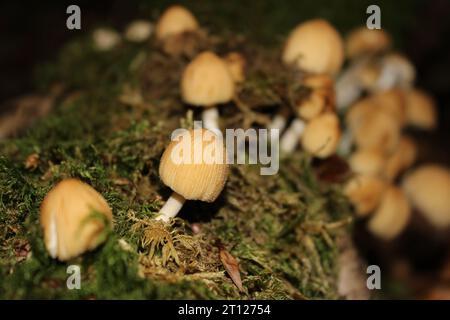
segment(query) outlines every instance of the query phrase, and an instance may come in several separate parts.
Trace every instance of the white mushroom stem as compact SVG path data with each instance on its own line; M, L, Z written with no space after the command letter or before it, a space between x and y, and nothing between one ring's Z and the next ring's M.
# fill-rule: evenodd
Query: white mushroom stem
M185 201L184 197L175 192L172 193L172 194L161 209L160 209L158 218L156 216L156 220L161 220L167 223L170 219L175 217L181 209Z
M218 122L219 116L218 109L215 107L210 107L205 109L202 113L203 128L210 129L210 130L219 129L219 126Z
M360 73L366 62L364 60L355 62L346 69L342 73L339 77L336 82L335 88L336 92L336 105L339 110L343 110L348 107L356 101L362 94L363 88L358 77L359 72Z
M268 129L278 129L280 132L283 131L286 125L287 120L286 117L280 114L277 114L272 120L270 124L268 125Z
M338 154L342 155L343 156L348 156L350 153L352 146L353 142L353 138L350 130L347 129L343 134L340 141L338 149Z
M302 134L305 128L305 122L302 120L297 118L293 120L291 124L281 138L280 143L280 148L283 153L287 154L292 153L297 145Z

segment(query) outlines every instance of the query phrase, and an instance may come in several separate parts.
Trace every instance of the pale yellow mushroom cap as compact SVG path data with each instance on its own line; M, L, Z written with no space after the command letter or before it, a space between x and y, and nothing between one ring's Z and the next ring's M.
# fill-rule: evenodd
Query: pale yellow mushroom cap
M424 165L410 173L403 181L403 188L413 206L419 210L436 228L445 228L450 226L450 170L438 165Z
M189 200L199 200L207 202L213 202L218 196L224 187L229 171L226 162L226 151L222 139L213 132L206 129L196 129L192 130L186 130L170 143L164 152L161 159L159 170L161 180L174 191Z
M163 40L170 36L180 34L186 32L190 32L195 31L199 29L199 25L196 19L190 11L183 7L179 5L173 5L167 9L161 16L158 21L156 27L156 36L159 40Z
M311 120L306 126L303 134L301 140L303 148L315 156L321 158L325 158L335 153L339 143L341 133L338 116L331 112L326 112Z
M383 172L385 164L385 156L383 152L379 149L361 149L352 154L349 159L349 165L353 172L361 174L370 175L379 175Z
M344 192L347 197L354 207L356 212L359 216L365 216L372 212L378 205L385 188L386 184L384 180L378 177L371 175L366 175L358 174L347 182L344 188Z
M387 240L391 240L400 234L408 224L411 214L411 206L403 191L399 188L391 185L383 194L380 204L376 211L372 215L368 223L368 228L372 233L380 238Z
M341 68L344 58L343 42L341 36L333 26L326 21L321 19L313 19L305 22L297 26L290 34L288 38L284 49L282 58L284 63L289 65L294 64L301 70L313 73L324 73L332 75L336 74Z
M387 158L384 172L384 176L389 180L393 180L403 171L407 169L412 166L416 159L417 155L417 147L415 143L411 138L406 136L402 136L397 146L391 155Z
M230 52L230 53L226 55L224 59L228 67L232 77L235 82L238 83L243 82L245 79L245 71L246 61L245 59L240 53L236 52Z
M408 91L406 95L406 118L407 124L415 127L428 130L436 128L437 122L437 113L435 103L432 97L431 98L428 94L421 90L413 89Z
M88 185L76 179L65 179L56 185L46 196L41 204L40 213L40 222L44 232L44 239L46 247L52 257L64 261L68 260L94 248L99 244L99 235L105 229L105 221L112 222L112 213L110 208L104 198L94 189ZM100 214L104 216L104 221L95 215Z
M208 51L200 54L192 61L186 67L182 76L181 85L182 96L184 101L189 104L207 107L222 103L226 103L232 99L234 95L235 87L233 79L229 70L225 62L214 53Z
M347 56L352 59L359 56L368 55L374 54L382 52L386 50L390 47L391 43L391 38L388 33L381 29L368 29L365 25L352 31L348 36L345 43Z
M319 91L313 91L306 99L302 100L300 104L297 107L298 115L302 118L306 120L311 120L319 115L324 109L326 105L326 96Z

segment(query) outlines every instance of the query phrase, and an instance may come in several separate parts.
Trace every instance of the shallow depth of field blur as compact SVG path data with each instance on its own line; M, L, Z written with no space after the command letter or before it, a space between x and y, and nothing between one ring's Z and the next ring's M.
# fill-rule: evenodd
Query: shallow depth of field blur
M364 25L368 16L366 9L369 4L380 5L382 28L392 36L393 49L405 55L416 68L416 79L413 86L423 89L435 99L438 115L438 126L433 130L423 130L407 129L407 133L417 143L418 153L413 169L429 163L438 164L450 169L450 41L450 2L445 0L360 1L356 0L332 1L265 0L251 1L233 0L221 1L199 0L191 1L181 0L176 2L188 8L211 34L244 35L246 39L271 52L281 49L290 31L298 24L309 19L320 17L332 23L344 37L354 28ZM67 30L65 9L71 2L50 2L1 1L0 10L0 120L9 113L13 99L39 89L38 70L48 62L55 61L64 45L90 33L100 26L110 26L122 31L128 23L136 19L146 19L154 23L164 9L175 2L162 0L137 1L114 0L110 1L78 1L82 14L82 31ZM409 224L399 236L391 240L382 240L367 231L367 219L356 218L350 233L363 266L374 264L380 266L382 273L382 289L371 292L372 298L450 299L450 228L437 229L428 223L417 209L413 211ZM190 210L198 209L196 204Z

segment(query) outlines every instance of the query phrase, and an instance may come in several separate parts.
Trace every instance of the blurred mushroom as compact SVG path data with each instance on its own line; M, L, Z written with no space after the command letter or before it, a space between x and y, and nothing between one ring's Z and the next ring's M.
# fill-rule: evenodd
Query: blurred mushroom
M421 214L436 228L446 228L450 226L450 172L447 168L437 165L423 165L406 176L403 181L403 189L414 207L418 209Z
M174 191L165 204L160 210L157 220L162 220L166 222L177 215L186 200L199 200L207 202L214 202L224 187L229 173L228 166L226 163L226 151L221 137L217 136L214 132L206 129L193 129L185 132L177 136L168 146L162 155L159 170L160 177L164 184L168 186Z
M237 52L229 52L224 58L225 61L228 67L232 77L235 82L236 83L240 83L244 81L245 79L245 73L246 61L242 54L241 54Z
M418 89L413 89L406 92L406 121L408 125L421 129L428 130L434 129L437 125L437 112L435 103L432 97L423 91Z
M121 41L121 37L119 33L114 30L110 28L99 28L93 32L92 36L94 47L96 50L101 51L108 51L112 49L118 45Z
M125 31L125 39L131 42L135 42L137 43L146 41L150 36L151 35L153 30L153 26L149 21L143 20L137 20L135 21L134 21L128 25Z
M327 112L315 118L308 123L301 138L302 145L304 149L313 155L320 158L325 158L330 156L335 153L338 145L341 133L338 116L331 112Z
M172 36L175 36L187 32L193 32L199 29L199 25L196 19L192 13L188 10L182 6L178 5L173 5L166 9L159 19L156 25L156 36L159 40L163 41Z
M104 230L112 221L112 213L110 208L105 200L98 192L88 185L76 179L65 179L56 185L45 197L41 205L40 212L40 222L44 232L45 245L51 257L56 258L62 261L66 261L79 255L87 251L92 250L105 240L101 235Z
M204 127L210 129L219 129L218 121L219 115L216 105L228 102L234 97L235 85L230 72L226 64L222 59L212 52L207 51L200 54L192 61L188 64L183 73L181 81L181 89L183 100L189 104L203 107L202 119Z
M380 201L382 195L384 191L386 184L384 180L378 177L372 175L368 175L358 174L349 180L346 184L344 188L344 192L347 197L354 207L357 215L361 216L365 216L372 212L376 208Z
M346 52L347 56L351 59L357 58L363 56L378 54L383 52L387 50L391 45L391 38L388 33L381 29L370 29L365 26L361 26L351 31L347 38L345 42Z
M415 143L411 138L406 136L402 136L397 146L391 155L387 158L384 172L384 176L391 181L395 180L399 174L407 169L412 166L416 159L417 155L417 147Z
M384 153L378 149L361 149L363 150L358 150L351 155L349 159L349 164L352 171L359 174L368 175L379 176L383 171L385 167L385 162L386 162Z

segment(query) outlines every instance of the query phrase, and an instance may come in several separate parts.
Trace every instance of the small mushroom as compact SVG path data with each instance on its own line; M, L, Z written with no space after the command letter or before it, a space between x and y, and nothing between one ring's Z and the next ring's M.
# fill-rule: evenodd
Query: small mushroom
M415 80L416 73L414 65L404 56L400 54L396 53L390 53L383 57L380 62L381 64L381 72L376 84L375 89L381 91L391 89L396 87L403 88L410 88Z
M423 91L418 89L413 89L406 92L406 119L407 125L421 129L426 130L431 130L435 128L437 124L437 112L435 103L432 97Z
M99 51L108 51L112 49L118 45L121 41L121 37L119 33L112 29L108 28L99 28L94 31L92 35L93 42L94 46L95 49Z
M406 136L402 136L397 146L394 151L390 154L386 160L386 164L384 172L384 176L390 181L395 180L399 174L407 169L413 165L416 159L417 155L417 147L415 143L411 138Z
M185 131L174 139L168 146L162 155L159 170L160 177L164 184L168 186L174 191L160 211L157 219L162 220L166 222L177 215L186 200L199 200L207 202L214 202L224 187L229 173L228 166L226 162L226 153L222 139L212 131L205 129L194 129Z
M228 67L232 77L235 82L236 83L240 83L244 81L245 79L245 74L246 60L243 56L243 55L237 52L229 52L224 58L225 61Z
M156 35L157 39L163 41L168 39L169 37L179 35L186 32L193 32L199 30L199 25L196 19L192 13L188 10L182 6L178 5L174 5L166 9L159 19L156 25Z
M384 169L386 160L384 154L381 150L377 149L360 149L352 154L349 159L349 164L352 171L359 174L376 176L381 175Z
M382 195L386 186L386 184L384 180L376 176L370 175L357 174L347 182L344 188L344 192L347 197L354 207L356 212L360 216L365 216L372 212L376 208L380 201Z
M132 22L127 26L127 27L125 31L125 39L131 42L135 42L138 43L146 41L150 36L151 35L153 30L153 26L149 21L143 20L137 20Z
M391 89L378 93L373 96L374 102L377 107L381 109L387 113L398 122L402 128L406 122L406 111L405 96L403 91L398 89Z
M345 43L346 51L347 56L351 59L357 58L363 56L372 55L381 53L385 51L390 47L391 43L391 38L388 33L381 29L369 29L365 26L361 26L351 31L347 38Z
M378 237L387 240L391 240L400 234L406 228L411 216L411 206L402 189L395 186L389 186L383 194L380 204L374 213L373 213L368 222L368 227L369 231Z
M205 128L212 129L219 129L218 121L219 115L215 105L228 102L234 97L235 85L230 72L226 64L222 59L212 52L207 51L200 54L192 61L188 64L183 73L181 81L181 89L183 101L189 104L199 106L204 108L202 115L203 124Z
M79 255L87 251L92 250L98 246L104 239L100 236L103 231L112 221L112 212L105 199L94 189L90 186L76 179L65 179L58 183L45 197L40 208L40 222L44 232L44 239L47 250L52 258L56 258L62 261L66 261Z
M450 226L450 170L444 167L437 165L423 165L412 172L405 177L402 184L404 191L414 207L418 209L431 224L437 228L446 228Z
M302 145L304 149L319 158L325 158L335 153L339 143L341 133L338 116L331 112L326 112L315 118L308 123L301 138Z
M300 24L291 32L286 42L282 58L284 63L288 65L295 65L300 70L312 73L335 75L340 69L344 59L343 41L340 35L334 27L326 21L322 19L313 19Z

